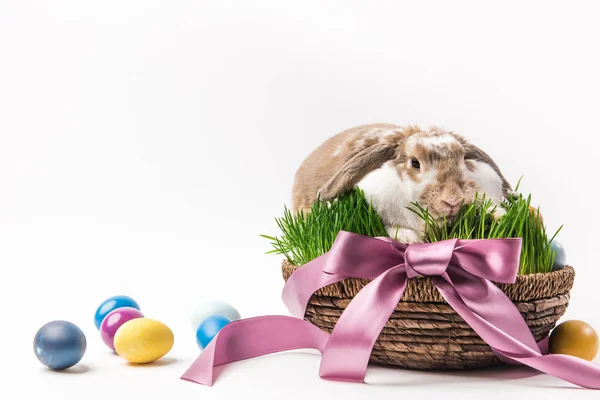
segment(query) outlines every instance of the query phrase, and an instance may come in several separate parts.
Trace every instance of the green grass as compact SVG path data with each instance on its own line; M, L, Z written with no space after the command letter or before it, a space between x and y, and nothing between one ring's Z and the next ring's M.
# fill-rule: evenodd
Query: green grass
M355 190L339 197L330 203L320 200L315 202L309 213L299 212L295 214L285 207L283 217L275 219L282 233L279 237L260 235L270 240L274 249L268 253L283 254L293 265L303 265L329 251L338 233L342 230L373 237L380 236L388 236L383 223L373 208L368 204L362 191Z
M516 194L502 203L499 207L505 212L500 218L494 216L498 208L484 197L462 207L458 215L451 221L434 219L427 210L415 202L409 209L420 217L425 223L425 242L434 242L449 239L523 238L519 274L526 274L551 271L554 260L554 253L550 246L551 242L561 229L562 225L550 239L538 212L531 212L531 195ZM380 218L359 189L340 195L334 202L316 201L309 213L300 212L295 214L285 208L283 217L275 219L282 233L278 237L261 235L270 240L273 249L267 253L284 255L293 265L303 265L328 251L340 230L348 231L367 236L389 236Z

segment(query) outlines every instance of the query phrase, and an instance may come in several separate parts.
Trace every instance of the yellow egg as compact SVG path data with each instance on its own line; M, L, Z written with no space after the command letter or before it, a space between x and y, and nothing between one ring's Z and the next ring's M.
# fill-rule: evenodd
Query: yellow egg
M114 345L116 353L123 358L133 363L150 363L159 359L168 353L171 349L174 343L174 337L173 333L169 327L159 321L148 318L135 318L124 323L117 331L114 338Z

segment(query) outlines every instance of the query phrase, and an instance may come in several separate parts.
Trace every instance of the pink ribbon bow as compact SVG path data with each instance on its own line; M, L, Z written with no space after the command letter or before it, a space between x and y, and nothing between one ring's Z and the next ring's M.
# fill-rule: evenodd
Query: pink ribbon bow
M521 239L451 240L432 243L406 245L388 238L373 238L341 231L329 252L299 268L289 278L283 290L283 300L293 316L263 316L235 321L224 327L183 375L181 379L211 386L213 382L214 367L231 362L294 349L316 349L322 354L320 373L321 378L342 381L363 382L372 349L380 333L402 296L408 279L427 275L447 302L492 349L503 362L522 364L586 388L600 389L600 366L573 356L550 354L537 343L522 317L510 299L494 283L514 283L518 271L521 248ZM371 280L349 303L330 335L303 319L308 301L316 290L347 278L359 278Z

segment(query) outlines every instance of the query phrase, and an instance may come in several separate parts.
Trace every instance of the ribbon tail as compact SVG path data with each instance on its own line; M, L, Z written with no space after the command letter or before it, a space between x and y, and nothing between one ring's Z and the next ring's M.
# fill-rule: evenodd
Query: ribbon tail
M517 362L576 385L590 389L600 389L600 365L573 356L558 354L552 354L529 357L520 357L504 353L504 356Z
M373 347L379 335L398 303L405 289L407 281L405 265L401 264L388 270L365 286L353 299L342 314L335 326L323 353L320 369L320 377L324 379L353 382L364 382L364 379Z
M502 361L518 363L529 366L537 370L583 387L595 389L600 389L600 366L578 358L564 355L542 354L548 351L546 341L540 342L541 346L537 344L529 328L513 303L499 288L490 282L481 278L453 271L441 277L432 278L442 295L451 306L492 349Z
M323 268L327 263L331 253L326 253L321 256L309 262L296 270L288 279L282 291L282 300L292 315L298 318L304 318L308 302L313 294L318 290L328 285L335 283L345 278L339 275L324 273Z
M306 321L293 317L276 315L251 318L234 321L224 327L220 331L181 377L180 379L212 387L215 377L214 367L233 362L284 351L302 349L315 349L322 353L330 335Z
M514 304L499 287L487 280L458 269L449 270L445 275L433 278L433 282L446 300L452 307L487 344L500 350L504 353L517 354L524 356L539 355L541 351L531 331L520 313Z

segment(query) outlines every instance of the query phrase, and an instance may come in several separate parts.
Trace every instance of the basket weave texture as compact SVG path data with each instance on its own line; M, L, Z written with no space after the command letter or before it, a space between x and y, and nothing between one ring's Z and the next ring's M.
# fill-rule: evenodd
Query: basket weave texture
M372 351L370 363L414 369L429 370L467 369L493 367L502 364L491 349L447 303L428 277L409 280L402 298L379 336ZM575 274L573 267L568 266L562 269L547 273L518 275L514 284L496 284L513 302L525 320L537 342L546 338L567 309ZM369 280L350 278L322 288L315 292L309 301L305 315L306 320L323 330L330 333L341 315L354 296L367 284ZM281 266L285 282L298 267L285 260Z

